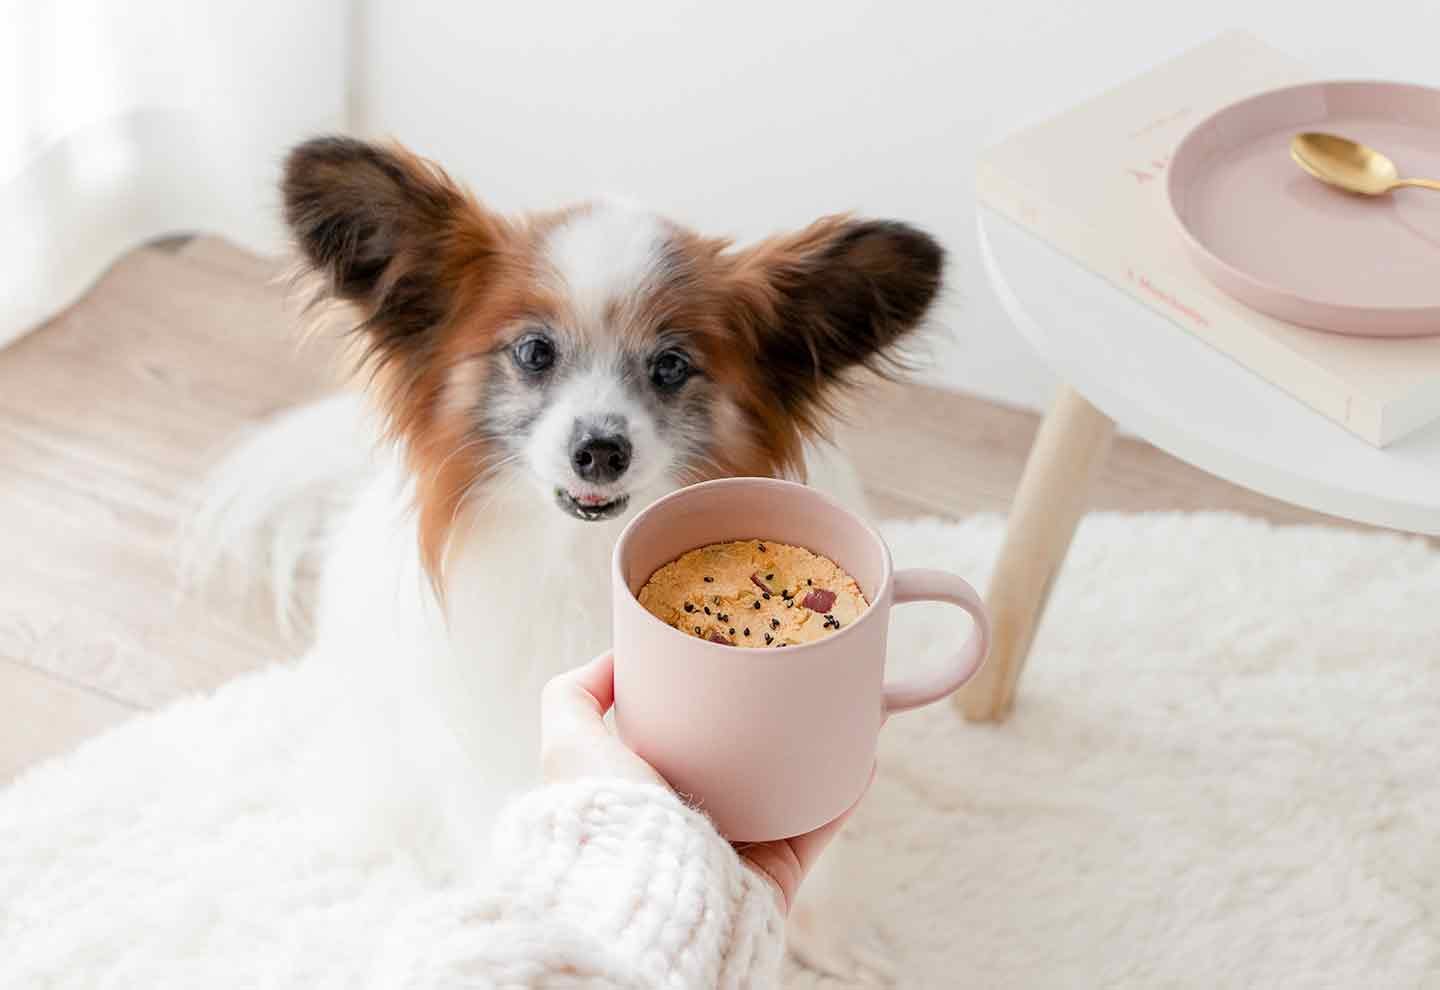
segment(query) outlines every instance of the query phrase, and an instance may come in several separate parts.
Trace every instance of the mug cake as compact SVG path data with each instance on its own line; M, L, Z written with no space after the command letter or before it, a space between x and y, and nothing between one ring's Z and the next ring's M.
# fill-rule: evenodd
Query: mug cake
M688 635L741 648L774 648L815 642L851 624L869 605L855 580L832 560L799 546L756 539L715 543L695 549L660 567L638 592L639 603L658 619Z

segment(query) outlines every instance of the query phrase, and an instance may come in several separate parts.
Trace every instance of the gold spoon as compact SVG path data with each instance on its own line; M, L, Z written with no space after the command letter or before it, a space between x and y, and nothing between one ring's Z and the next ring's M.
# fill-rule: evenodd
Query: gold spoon
M1363 144L1330 134L1310 132L1296 135L1290 142L1291 156L1302 169L1320 181L1350 192L1368 196L1380 196L1402 186L1440 190L1440 182L1421 179L1401 179L1393 160Z

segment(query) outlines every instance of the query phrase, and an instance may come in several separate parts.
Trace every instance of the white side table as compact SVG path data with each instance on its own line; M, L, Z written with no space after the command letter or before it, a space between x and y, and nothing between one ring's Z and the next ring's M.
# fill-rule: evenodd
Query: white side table
M1136 301L997 212L980 207L979 238L988 274L1016 325L1064 383L1035 440L1009 518L1007 534L988 594L994 625L993 651L984 671L961 692L959 703L969 719L1002 719L1011 708L1018 679L1052 585L1086 505L1091 482L1105 456L1117 422L1159 448L1221 478L1287 502L1358 521L1418 533L1440 535L1440 422L1381 450L1370 446Z

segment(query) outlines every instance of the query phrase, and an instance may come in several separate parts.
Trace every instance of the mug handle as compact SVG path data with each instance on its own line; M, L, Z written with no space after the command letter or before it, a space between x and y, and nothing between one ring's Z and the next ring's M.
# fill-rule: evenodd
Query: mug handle
M908 569L895 574L894 604L924 601L932 601L955 605L963 609L972 617L974 624L971 634L960 650L947 659L937 672L897 681L885 680L882 706L887 715L919 707L941 699L959 689L978 672L988 653L991 637L989 616L983 601L973 587L960 577L943 571L926 569Z

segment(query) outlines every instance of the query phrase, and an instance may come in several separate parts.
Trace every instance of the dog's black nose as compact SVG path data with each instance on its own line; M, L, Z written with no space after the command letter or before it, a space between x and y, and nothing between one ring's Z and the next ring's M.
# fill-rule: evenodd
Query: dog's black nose
M572 448L572 463L577 475L583 480L599 484L613 482L622 476L628 468L631 458L631 444L625 436L618 434L585 434L578 438Z

